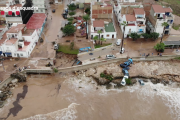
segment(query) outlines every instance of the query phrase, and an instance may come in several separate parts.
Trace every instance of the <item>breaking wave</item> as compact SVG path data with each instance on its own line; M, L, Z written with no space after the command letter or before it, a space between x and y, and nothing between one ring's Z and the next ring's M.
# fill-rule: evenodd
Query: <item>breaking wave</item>
M77 113L76 108L77 104L78 105L80 104L73 103L69 105L68 108L66 108L53 112L46 114L41 114L33 116L28 118L22 119L20 120L75 120L77 118L76 113Z

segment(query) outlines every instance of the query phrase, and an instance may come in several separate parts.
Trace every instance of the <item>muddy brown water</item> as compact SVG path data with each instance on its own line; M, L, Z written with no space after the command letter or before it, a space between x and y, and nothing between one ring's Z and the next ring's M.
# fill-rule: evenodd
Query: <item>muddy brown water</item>
M21 119L28 120L38 120L42 119L47 120L106 120L174 120L178 120L179 108L180 102L180 89L172 86L164 86L160 84L155 85L149 82L143 87L138 84L130 87L125 87L120 89L116 89L112 88L107 90L104 86L97 86L96 82L91 78L86 77L82 75L82 76L75 77L69 74L64 75L62 74L60 75L51 76L49 75L30 75L26 83L21 84L13 90L14 95L3 109L0 109L0 114L1 118L5 118L8 116L7 120L17 120ZM20 108L17 106L21 106L21 110L17 109L15 114L10 114L12 109ZM26 89L22 88L27 85Z

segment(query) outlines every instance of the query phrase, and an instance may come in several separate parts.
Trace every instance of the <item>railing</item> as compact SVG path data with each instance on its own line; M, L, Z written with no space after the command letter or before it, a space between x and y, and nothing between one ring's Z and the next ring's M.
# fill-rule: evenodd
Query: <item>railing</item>
M6 15L6 17L22 17L20 15L16 16L14 15Z

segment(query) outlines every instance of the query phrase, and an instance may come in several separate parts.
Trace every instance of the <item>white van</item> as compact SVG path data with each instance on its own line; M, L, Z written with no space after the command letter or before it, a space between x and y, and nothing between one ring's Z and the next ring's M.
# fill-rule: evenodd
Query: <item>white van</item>
M121 42L121 39L118 39L116 43L117 46L120 46Z

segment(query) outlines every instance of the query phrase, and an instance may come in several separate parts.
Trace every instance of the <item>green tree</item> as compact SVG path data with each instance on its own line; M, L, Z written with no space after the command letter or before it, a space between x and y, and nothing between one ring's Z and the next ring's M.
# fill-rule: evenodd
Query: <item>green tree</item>
M146 33L144 33L140 35L143 36L146 41L149 37L150 39L150 34Z
M90 8L86 8L85 10L85 14L86 13L90 15Z
M154 47L155 50L159 52L164 52L165 46L165 44L163 43L157 43Z
M75 12L69 12L70 17L71 16L75 15Z
M125 80L127 85L131 85L132 83L131 79L130 78L126 78Z
M86 21L90 20L90 16L88 15L84 15L83 17L83 21L84 19L86 22L86 39L88 39L88 35L87 30L88 22Z
M74 18L72 17L68 18L67 18L69 22L73 22Z
M98 40L99 38L99 43L97 44L100 44L100 35L102 32L103 31L99 30L97 32L99 35Z
M164 27L161 39L160 43L162 43L163 35L164 37L165 28L170 25L166 22L163 22L161 25Z
M151 37L154 41L159 37L159 33L153 32L154 33L150 33L150 39Z
M77 8L75 4L69 4L71 5L67 5L69 10L73 11Z
M96 46L97 44L98 36L96 36L92 39L94 39Z
M102 46L102 42L107 40L104 38L99 39L101 40L101 44Z
M59 72L57 71L59 70L55 68L53 69L55 73Z
M138 34L134 32L135 33L132 33L129 35L133 40L134 41L140 38L141 35Z
M76 30L74 25L70 24L69 24L67 25L66 25L62 31L64 34L69 36L70 35L74 34L74 33Z
M122 50L124 39L125 27L126 25L127 27L127 25L126 21L122 21L124 22L120 24L123 26L123 34L121 47L121 52L120 52L122 55Z

